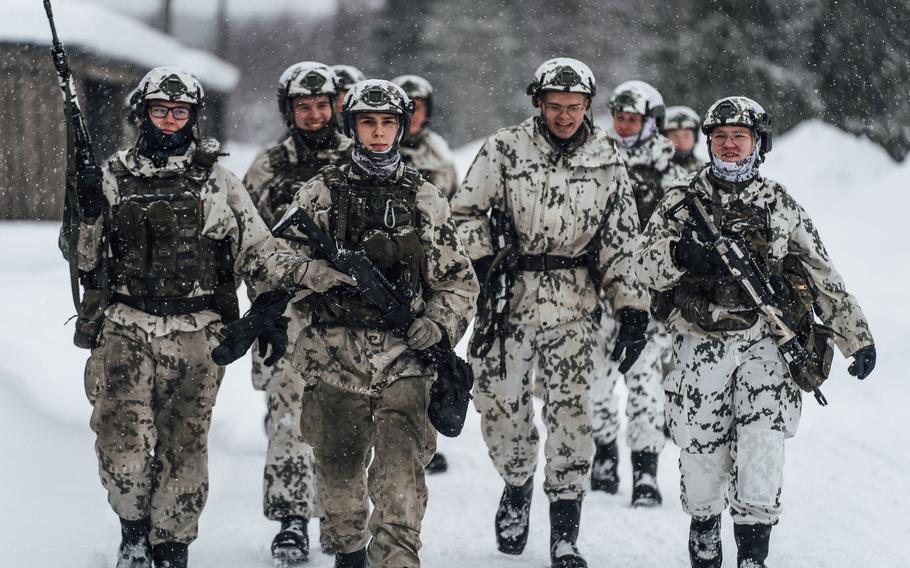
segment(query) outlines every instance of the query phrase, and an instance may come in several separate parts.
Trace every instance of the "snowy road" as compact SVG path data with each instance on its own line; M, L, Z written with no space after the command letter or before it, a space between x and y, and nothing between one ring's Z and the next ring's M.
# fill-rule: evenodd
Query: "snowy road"
M799 436L788 442L784 492L785 513L772 535L771 566L809 568L910 567L910 445L907 441L910 388L906 370L910 364L910 300L905 292L910 273L910 256L900 241L910 200L910 165L894 166L876 147L811 122L776 142L765 173L787 185L816 221L834 259L869 316L879 349L879 366L865 385L848 376L843 359L838 359L825 392L832 405L822 410L808 397ZM111 567L120 529L98 481L88 417L91 411L82 391L82 367L87 354L71 346L72 327L62 325L70 312L66 267L56 248L55 225L34 223L0 223L0 379L0 568ZM190 548L191 565L199 568L270 567L268 545L277 527L261 516L261 470L264 460L263 397L249 386L247 359L230 368L217 402L211 437L211 494L201 521L199 540ZM546 500L538 484L532 514L532 532L527 551L520 558L497 555L492 535L492 519L501 488L480 437L477 416L472 413L463 435L456 440L441 439L440 446L453 464L450 473L430 479L430 506L425 521L423 557L427 567L467 566L505 568L549 566ZM580 546L592 567L686 567L687 519L678 506L677 451L669 447L662 455L660 478L666 503L656 510L633 510L628 507L630 471L626 455L620 496L592 495L585 501ZM725 518L724 537L728 567L735 565L730 519ZM315 552L311 567L332 566L330 558ZM807 163L801 150L811 144L820 157Z

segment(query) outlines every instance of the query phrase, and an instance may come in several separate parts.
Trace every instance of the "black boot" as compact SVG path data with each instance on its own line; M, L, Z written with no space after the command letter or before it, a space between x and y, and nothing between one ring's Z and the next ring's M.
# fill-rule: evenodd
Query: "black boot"
M289 516L281 520L281 529L272 541L271 548L272 557L277 568L291 568L299 566L308 560L309 552L309 541L307 529L307 519L299 516Z
M498 550L506 554L518 555L523 552L528 538L530 509L533 492L533 476L520 486L506 485L503 492L495 518L495 528Z
M631 503L633 507L652 507L662 504L662 497L658 487L657 478L658 454L653 452L632 452L633 481L632 498Z
M579 532L581 508L581 500L558 500L550 504L550 524L551 528L550 543L551 564L553 568L587 568L587 563L578 551L577 542Z
M426 473L431 474L443 473L447 471L448 467L447 461L444 455L437 452L426 467Z
M153 549L154 564L155 568L187 568L188 556L188 545L176 542L166 542L164 543L156 544Z
M737 556L738 562L738 568L766 568L765 561L768 555L771 525L759 524L734 524L734 534L738 552Z
M116 568L152 568L152 553L149 541L150 525L149 517L135 521L120 518L122 539L119 547Z
M592 466L592 479L591 486L593 491L603 491L609 494L617 494L619 486L618 464L619 459L616 441L614 440L607 444L597 444L594 458Z
M690 529L688 544L690 560L692 568L722 568L722 545L720 528L721 524L720 514L706 519L691 518Z
M365 548L349 553L336 553L334 568L366 568L366 549Z

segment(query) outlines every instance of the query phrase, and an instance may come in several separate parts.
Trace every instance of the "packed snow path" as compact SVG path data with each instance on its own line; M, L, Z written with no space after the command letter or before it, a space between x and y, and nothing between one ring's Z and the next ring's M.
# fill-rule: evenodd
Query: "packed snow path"
M769 566L809 568L910 567L910 446L906 438L910 385L906 371L910 362L910 300L906 292L910 266L904 235L910 203L910 164L893 165L877 147L812 121L777 141L763 172L785 184L815 220L833 258L870 319L880 355L876 371L864 384L847 375L845 361L838 356L825 392L832 405L822 410L807 396L799 435L787 444L783 519L773 532ZM0 228L0 453L0 568L112 568L120 528L99 483L89 420L90 408L83 393L82 370L87 353L71 346L72 327L62 325L71 312L66 267L56 247L56 225L49 223L1 223ZM199 568L265 568L271 565L268 546L278 527L261 516L261 492L265 442L262 426L264 398L250 387L248 358L230 367L218 398L210 440L211 493L200 523L200 538L190 547L190 565ZM439 440L452 465L450 473L429 478L430 502L424 525L422 558L426 567L549 567L547 505L537 475L529 544L522 557L498 555L492 533L493 517L502 486L486 455L477 415L472 412L461 438ZM580 546L592 567L686 567L687 520L678 503L677 451L671 446L661 456L660 479L665 505L652 511L629 508L630 470L627 451L623 451L620 495L593 494L584 502ZM725 566L734 566L735 551L729 517L724 517ZM310 567L331 567L333 560L317 551L318 524L309 530L315 548ZM462 167L471 156L459 155Z

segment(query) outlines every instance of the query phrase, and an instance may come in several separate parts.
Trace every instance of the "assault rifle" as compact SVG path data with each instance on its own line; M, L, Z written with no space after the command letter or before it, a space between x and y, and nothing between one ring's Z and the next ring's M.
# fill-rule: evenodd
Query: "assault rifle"
M396 333L404 335L417 318L410 306L414 294L405 286L396 286L388 281L383 274L370 260L362 250L339 249L334 241L310 217L302 208L292 208L272 231L274 236L306 244L315 256L325 259L336 269L356 280L356 289L360 296L377 308ZM456 355L446 338L443 343L438 343L425 350L414 352L436 367L438 377L432 387L430 404L427 411L430 419L436 429L445 436L454 437L460 433L465 421L470 393L474 383L474 377L470 366ZM293 226L306 237L298 237L288 232Z
M74 341L77 346L85 348L94 348L106 299L105 269L97 269L91 272L79 271L76 250L78 239L79 215L79 190L77 181L80 176L97 179L100 184L101 173L93 152L90 136L76 94L75 85L64 48L58 37L50 1L44 0L44 5L52 36L51 52L64 102L67 139L67 161L63 218L63 235L69 263L72 299L78 316ZM80 282L86 290L85 298L81 297Z
M505 376L505 338L508 333L508 315L517 266L518 254L511 217L505 210L493 209L490 215L490 227L495 253L481 288L481 297L479 304L477 326L469 347L471 355L476 358L481 358L487 355L498 338L500 346L500 375Z
M807 366L809 356L796 334L782 319L780 310L776 307L774 287L763 274L743 243L723 235L715 224L700 198L695 193L690 193L667 211L667 217L676 221L681 221L676 216L681 209L686 209L689 219L688 225L693 229L709 250L713 250L721 261L721 265L755 306L760 316L764 319L771 329L781 353L791 372L800 376L805 384L814 384L811 376L801 377L808 373ZM827 400L816 385L812 390L814 396L820 405L827 406Z

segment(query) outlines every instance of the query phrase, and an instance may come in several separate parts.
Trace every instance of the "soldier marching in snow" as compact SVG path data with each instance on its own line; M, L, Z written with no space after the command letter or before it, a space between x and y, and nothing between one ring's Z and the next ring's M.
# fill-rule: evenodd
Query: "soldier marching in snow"
M322 173L298 189L292 205L304 212L344 250L360 250L409 299L417 318L404 335L397 333L381 312L356 287L327 288L305 297L307 322L299 336L291 362L307 384L303 402L301 429L306 440L314 447L318 491L323 511L322 531L336 555L336 568L374 566L419 567L420 529L428 498L424 469L435 452L436 434L427 413L435 370L420 353L438 344L453 345L462 337L473 314L479 284L457 234L445 197L415 170L402 164L398 146L407 131L413 104L399 86L378 79L357 83L346 96L342 110L346 133L355 141L350 165L325 167ZM315 250L301 243L300 254L312 254Z
M711 158L710 164L672 186L645 229L638 273L650 288L671 292L674 309L668 321L675 332L673 369L665 379L668 425L674 441L680 446L682 506L691 517L689 544L692 567L721 567L720 516L729 503L740 568L762 568L767 557L771 529L780 516L785 440L795 434L801 410L801 388L812 391L828 372L831 338L843 354L854 358L849 371L863 380L875 365L875 349L867 322L855 298L847 292L809 216L779 183L761 176L758 168L771 146L770 115L752 99L738 96L721 99L708 109L703 126ZM829 328L815 324L815 314Z
M494 522L498 547L503 553L520 554L526 545L539 437L533 422L532 388L542 394L544 423L547 429L544 490L550 502L551 558L554 568L587 566L577 547L581 505L590 483L589 471L593 452L590 393L596 370L604 365L605 346L599 327L600 315L598 293L603 291L622 325L613 357L624 355L623 365L631 365L642 349L649 302L646 290L633 276L633 254L639 233L634 199L625 167L613 143L590 121L589 108L596 89L593 75L586 65L569 57L549 60L539 67L527 91L539 113L516 126L500 130L486 141L451 203L461 236L485 286L480 315L472 342L471 363L477 377L474 399L491 459L506 484Z
M646 322L648 342L636 364L623 372L614 364L607 363L594 385L593 394L594 434L596 449L592 470L592 488L616 494L619 484L617 439L620 425L615 387L617 379L622 376L628 389L626 413L628 419L627 439L631 452L633 483L631 502L633 506L654 506L663 502L657 483L658 457L666 442L664 431L662 376L669 361L670 340L663 325L656 316ZM627 81L614 89L610 99L612 118L611 136L616 143L630 176L641 226L645 224L670 183L686 173L672 161L674 151L672 143L658 132L663 125L665 107L661 95L650 85L641 81ZM602 330L608 342L613 342L617 332L613 319L607 313Z
M697 113L688 106L672 106L667 109L661 133L673 142L676 151L672 160L687 172L691 173L699 169L702 164L695 155L694 150L698 141L701 120Z
M285 214L298 186L315 176L323 166L348 162L352 146L351 140L335 131L335 107L338 79L329 67L317 62L301 62L288 67L280 77L277 97L279 110L289 132L279 143L266 149L256 157L245 176L244 182L263 219L271 226ZM253 353L253 382L255 387L267 393L266 429L269 441L264 476L264 513L267 519L281 522L281 528L271 545L273 557L286 565L305 561L309 552L307 529L308 519L320 516L316 496L312 449L303 440L299 427L303 385L298 372L290 365L294 343L303 325L301 310L292 303L284 315L289 318L288 331L290 345L287 355L271 367L262 366L262 358Z
M197 523L208 494L207 435L223 371L209 355L219 338L220 322L238 318L235 273L263 285L281 285L268 275L280 273L282 248L271 236L238 178L217 163L218 145L214 140L199 140L198 121L204 98L203 87L191 74L161 66L150 71L135 90L131 100L141 133L135 146L116 153L96 174L81 172L78 183L79 198L77 234L62 234L64 256L77 262L80 271L95 274L99 288L86 291L86 300L93 298L99 331L86 337L93 348L85 370L86 393L93 406L91 426L95 433L100 474L112 508L121 519L122 538L117 568L149 568L178 568L187 566L187 547L197 537ZM284 350L281 330L270 329L275 354ZM299 285L300 277L287 281Z

